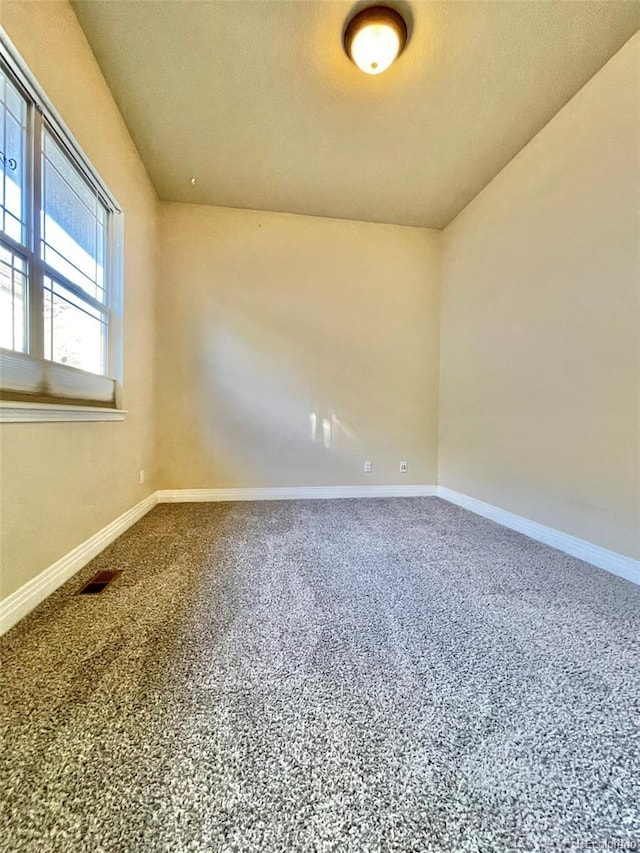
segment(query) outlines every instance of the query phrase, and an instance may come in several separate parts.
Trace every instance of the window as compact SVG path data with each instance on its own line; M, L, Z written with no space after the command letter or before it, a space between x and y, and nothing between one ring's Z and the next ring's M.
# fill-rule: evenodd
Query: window
M0 185L0 390L3 399L37 402L75 403L115 406L120 369L122 216L116 204L20 60L9 49L3 37L0 51L0 164L3 170Z

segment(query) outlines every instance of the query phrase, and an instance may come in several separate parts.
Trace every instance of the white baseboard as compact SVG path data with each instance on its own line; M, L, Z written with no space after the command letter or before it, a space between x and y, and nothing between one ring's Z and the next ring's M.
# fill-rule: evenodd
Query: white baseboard
M434 485L368 485L362 486L278 487L163 490L157 491L158 503L188 502L256 501L271 500L290 500L313 499L394 497L435 496L438 488Z
M5 599L0 602L0 636L7 631L148 512L159 502L206 502L295 499L436 496L436 485L423 486L370 486L336 487L248 488L182 490L162 490L152 494L54 563Z
M157 502L157 493L153 493L133 507L47 568L0 603L0 635L7 631L55 590L82 568L110 544L154 507Z
M4 633L154 507L158 503L282 500L309 499L437 496L443 499L594 565L640 585L640 561L633 559L496 507L443 486L423 485L372 486L288 487L169 490L161 490L150 495L56 562L0 603L0 635Z
M492 505L442 486L437 486L437 495L445 500L550 546L637 584L640 584L640 561L606 549L584 540L517 515Z

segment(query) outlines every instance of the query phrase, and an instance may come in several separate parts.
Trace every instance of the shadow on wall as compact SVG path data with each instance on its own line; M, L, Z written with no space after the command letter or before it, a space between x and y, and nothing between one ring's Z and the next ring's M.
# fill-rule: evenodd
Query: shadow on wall
M164 480L174 489L246 486L341 485L369 482L392 483L398 476L398 460L412 460L405 482L432 482L435 461L438 343L436 289L437 240L419 230L280 215L169 205L164 222L167 262L160 314L165 342L161 357ZM363 459L374 460L374 474L363 476Z
M378 337L354 336L348 324L330 337L326 317L294 317L295 329L282 328L283 317L253 318L250 312L216 302L210 302L199 316L200 331L192 351L192 366L198 393L201 452L229 484L285 485L296 481L296 473L319 485L338 483L347 475L351 477L361 473L362 460L369 448L379 446L387 439L391 420L402 418L409 392L390 360L380 358Z
M247 328L246 318L241 322L227 310L218 308L216 321L212 332L203 327L200 343L198 386L204 390L200 400L200 419L206 430L206 455L215 460L216 466L229 471L238 482L256 482L256 477L267 484L280 480L283 472L302 467L323 472L344 469L353 457L362 455L362 444L356 432L327 404L315 399L318 395L305 380L304 367L299 361L285 358L283 340L255 327Z

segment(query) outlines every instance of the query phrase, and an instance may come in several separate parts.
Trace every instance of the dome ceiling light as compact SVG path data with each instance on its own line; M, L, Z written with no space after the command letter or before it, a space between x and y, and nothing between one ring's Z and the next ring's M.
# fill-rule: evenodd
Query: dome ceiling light
M405 46L407 38L407 26L401 15L393 9L383 6L374 6L361 10L349 22L344 33L344 47L349 58L364 72L371 75L380 74L392 64L402 51Z

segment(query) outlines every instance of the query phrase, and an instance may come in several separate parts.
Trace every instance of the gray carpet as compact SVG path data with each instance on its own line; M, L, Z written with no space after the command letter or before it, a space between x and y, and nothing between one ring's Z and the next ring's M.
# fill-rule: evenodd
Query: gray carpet
M640 849L640 588L434 498L172 505L159 506L2 639L1 851L146 852L159 851L333 851L363 853L378 851L556 851ZM83 580L104 567L126 570L107 592L94 598L73 596Z

